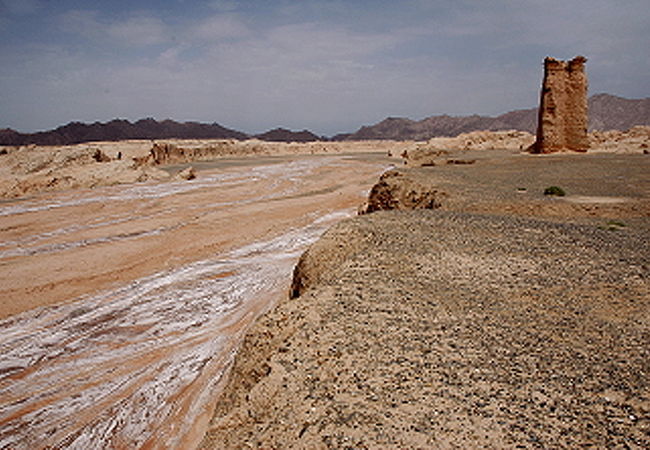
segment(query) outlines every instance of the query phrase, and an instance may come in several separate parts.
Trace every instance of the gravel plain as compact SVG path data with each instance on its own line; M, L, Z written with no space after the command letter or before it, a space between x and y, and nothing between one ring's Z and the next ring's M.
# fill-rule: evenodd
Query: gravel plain
M203 448L577 448L650 448L650 250L647 159L619 156L561 155L544 158L501 154L500 158L480 160L473 165L405 170L415 176L438 180L450 199L437 210L381 211L347 220L333 227L303 255L295 271L293 293L252 327L238 354L229 383L217 405ZM568 188L569 198L545 198L538 190L551 181ZM625 199L611 203L601 199L607 196ZM602 173L608 176L600 183L592 182ZM515 180L507 172L520 173Z

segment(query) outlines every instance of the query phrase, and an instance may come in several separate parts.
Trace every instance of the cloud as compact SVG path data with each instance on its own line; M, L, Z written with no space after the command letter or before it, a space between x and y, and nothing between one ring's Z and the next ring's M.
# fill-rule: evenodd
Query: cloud
M372 59L380 52L394 45L398 37L361 33L340 27L327 27L312 23L276 27L255 33L251 29L244 37L223 41L209 41L198 54L191 43L166 47L156 57L108 64L91 63L85 56L68 52L65 58L42 52L39 57L32 51L30 67L50 67L57 87L45 81L46 74L36 75L33 84L43 87L42 95L49 91L48 101L67 111L67 117L59 117L59 122L70 120L106 120L116 116L136 119L142 116L171 117L184 120L216 121L255 133L280 125L334 132L344 130L344 123L361 120L362 112L372 104L378 111L385 111L380 105L388 83L387 78L400 75L375 73ZM100 22L93 14L78 14L74 16L77 28L87 33L87 26ZM369 102L364 100L368 95L375 98ZM347 108L348 115L340 114Z
M240 40L211 46L193 66L195 70L215 71L212 78L221 77L223 85L227 85L230 90L250 96L255 95L276 104L281 102L283 98L295 98L297 92L303 92L302 99L316 94L337 96L351 84L358 87L357 80L368 77L374 66L374 59L383 51L392 47L400 40L399 36L388 36L360 33L340 27L326 27L313 23L304 23L276 27Z
M170 36L165 25L160 19L152 17L146 17L133 17L126 20L111 24L105 28L107 33L116 40L128 45L143 46L158 44L168 41Z
M9 14L16 15L28 15L36 13L39 9L43 6L41 0L0 0L0 6L9 12Z
M65 32L80 35L86 38L101 36L105 26L98 21L98 14L96 11L80 10L71 10L61 14L58 18L60 29Z
M249 34L249 30L245 24L233 16L219 15L202 20L196 27L193 27L192 36L200 40L213 41L219 41L225 39L233 39L245 37Z
M41 28L19 40L0 42L3 58L0 73L4 104L9 112L3 125L30 128L17 122L56 125L72 120L108 120L116 116L134 119L144 116L216 122L249 132L260 132L273 127L308 128L323 135L341 132L394 115L419 118L435 114L496 114L536 105L544 55L567 59L583 52L589 59L588 70L593 93L603 91L625 96L646 96L650 62L645 58L650 18L643 0L627 0L625 8L606 0L550 0L542 4L528 0L486 0L479 3L444 0L406 0L398 3L385 1L380 8L369 9L361 2L295 0L260 2L205 2L199 13L191 8L181 14L171 8L148 11L71 11L60 13L59 26L65 31ZM15 30L23 19L11 17L8 26Z
M87 39L95 41L134 47L140 47L164 43L170 40L171 34L167 26L161 19L141 14L135 14L125 20L108 21L102 18L99 12L86 10L70 10L59 17L60 28L66 32L80 35Z
M292 128L307 128L326 134L352 130L355 126L380 120L387 115L422 117L439 112L462 113L496 98L483 93L469 94L467 85L475 83L480 73L460 78L451 60L401 55L401 46L409 46L415 34L409 28L395 29L388 33L364 31L341 25L306 22L255 29L248 28L231 16L218 15L198 22L196 27L189 27L180 44L164 48L154 57L108 64L92 64L82 56L68 55L63 68L48 57L39 62L56 73L57 89L51 88L50 101L78 115L58 120L107 120L113 117L136 119L143 116L172 117L181 120L215 121L249 132L261 132L280 125ZM110 29L97 16L86 12L69 16L71 26L84 33ZM489 77L491 84L503 82L502 73Z
M300 23L276 27L269 32L266 37L270 47L284 51L290 54L314 58L338 59L348 57L359 57L368 56L380 51L387 49L401 41L402 37L397 34L384 34L356 32L341 26L325 26L314 23Z
M213 0L208 3L209 7L220 12L231 12L239 8L238 2L231 0Z

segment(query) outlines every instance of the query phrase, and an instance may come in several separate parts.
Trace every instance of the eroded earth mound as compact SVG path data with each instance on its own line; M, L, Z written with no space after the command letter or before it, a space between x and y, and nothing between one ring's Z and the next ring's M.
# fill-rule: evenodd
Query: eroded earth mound
M139 140L116 142L97 142L68 146L10 146L0 147L0 198L15 198L42 192L148 181L164 181L176 179L158 168L165 166L179 166L194 162L207 162L220 159L250 157L268 157L294 155L320 155L350 153L387 153L389 149L400 149L400 152L413 146L413 142L376 142L372 141L356 142L266 142L256 139L241 141L230 139L174 139L162 141ZM199 168L195 167L195 172L200 172ZM184 167L175 167L176 171Z
M457 163L473 163L472 159L467 159L462 152L481 150L485 151L494 150L506 150L514 152L529 151L534 143L535 137L528 132L511 130L512 131L479 131L461 134L455 137L440 137L416 144L400 154L394 152L393 157L401 156L407 166L412 167L432 166ZM611 130L607 131L595 131L588 134L590 153L650 153L650 126L636 126L626 131ZM449 155L449 151L456 151L460 159L452 160Z
M141 166L131 159L124 159L108 155L98 147L92 146L52 148L42 148L28 146L15 148L0 156L0 198L13 198L42 192L139 182L154 180L161 181L170 177L167 173L155 168Z
M414 177L403 171L394 169L386 172L381 176L379 182L373 186L369 194L367 204L361 208L360 213L364 214L382 210L405 209L434 209L441 206L441 200L446 195L436 188L435 184L431 184L431 179L426 177Z

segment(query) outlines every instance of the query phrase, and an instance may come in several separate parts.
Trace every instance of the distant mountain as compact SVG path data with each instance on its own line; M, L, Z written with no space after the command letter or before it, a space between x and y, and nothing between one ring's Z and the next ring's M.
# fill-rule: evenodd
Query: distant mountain
M592 96L589 100L590 130L607 130L611 129L626 130L636 125L650 125L650 98L638 99L627 99L620 97L607 94L599 94Z
M246 139L252 137L244 133L223 127L217 123L207 124L192 122L179 123L172 120L157 121L148 117L132 123L126 120L117 119L104 123L97 122L90 124L72 122L54 130L27 134L10 129L0 129L0 145L23 145L27 144L50 145L65 145L93 141L113 141L131 139ZM482 130L504 130L513 129L535 133L537 124L537 108L511 111L496 117L475 115L467 116L451 116L447 115L433 116L417 121L405 118L388 118L374 125L361 127L357 132L336 135L331 140L424 140L438 136L455 136L461 133ZM638 99L627 99L607 94L598 94L589 98L590 130L604 130L611 129L626 130L636 125L650 125L650 98ZM260 140L290 142L306 142L326 139L306 130L296 132L280 128L254 136Z
M223 127L217 123L207 124L192 122L181 123L170 120L159 121L148 118L132 123L126 120L117 119L104 123L97 122L90 124L73 122L50 131L25 134L9 129L0 130L0 145L23 145L27 144L50 145L65 145L93 141L114 141L130 139L164 139L175 138L198 139L246 139L250 136L243 133Z
M187 122L181 123L170 120L166 120L159 122L148 117L132 123L126 120L117 119L104 123L97 122L90 124L72 122L54 130L27 134L20 133L10 129L0 129L0 145L24 145L28 144L49 145L65 145L96 141L114 141L130 139L169 139L173 138L186 139L247 139L252 137L244 133L226 128L216 123L208 124L193 122ZM307 142L327 139L306 130L296 132L282 128L278 128L253 137L267 141L292 142Z
M451 116L445 115L429 117L419 121L403 118L388 118L374 125L364 127L353 133L334 136L332 140L370 140L374 139L411 140L425 140L438 136L455 136L461 133L482 130L505 130L514 129L535 133L537 125L537 108L516 110L494 117L474 115L470 116ZM650 125L650 98L640 99L627 99L607 94L598 94L589 99L590 130L604 130L611 129L626 130L636 125Z
M264 141L281 142L308 142L326 140L325 138L320 137L313 133L307 130L297 132L281 128L276 128L265 133L257 135L255 137Z
M476 115L455 117L447 115L433 116L419 121L403 118L387 118L375 125L363 127L353 134L335 136L332 140L371 140L375 139L384 140L424 140L437 136L455 136L461 133L479 130L521 129L527 126L534 129L536 125L536 114L533 109L519 112L513 112L496 118ZM521 114L524 118L517 120L524 125L515 128L510 122L502 120L503 116ZM532 124L526 123L530 112L532 112Z

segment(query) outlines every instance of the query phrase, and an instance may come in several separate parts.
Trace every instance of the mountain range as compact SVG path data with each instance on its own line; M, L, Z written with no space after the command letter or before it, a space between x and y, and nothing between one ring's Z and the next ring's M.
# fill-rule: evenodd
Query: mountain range
M256 135L254 137L265 141L280 142L306 142L322 140L329 140L324 137L320 137L313 133L307 130L299 131L297 132L282 128L277 128L264 133Z
M538 109L532 108L513 111L494 117L476 115L466 116L453 116L445 115L433 116L417 121L405 118L388 118L374 125L362 127L354 133L338 135L332 139L339 140L359 140L380 139L403 140L425 140L438 136L456 136L461 133L482 130L489 130L493 131L514 129L536 133ZM626 130L636 125L650 125L650 98L638 99L628 99L607 94L597 94L588 99L589 119L589 131L614 129L619 130Z
M50 131L46 131L29 134L19 133L10 129L0 130L0 145L23 145L27 144L50 145L66 145L94 141L114 141L132 139L159 139L176 138L199 139L221 138L228 139L247 139L249 135L223 127L217 123L207 124L192 122L179 123L172 120L164 120L159 122L151 118L145 118L132 123L127 120L117 119L104 123L97 122L90 124L78 122L73 122Z
M53 130L34 133L20 133L11 129L0 129L0 145L65 145L93 141L112 141L132 139L165 139L174 138L197 139L241 139L256 138L269 141L304 142L328 139L306 130L295 132L280 127L258 135L251 135L224 127L216 123L178 122L171 120L157 121L148 117L132 123L127 120L117 119L104 123L97 122L90 124L72 122ZM520 130L535 133L537 122L537 108L511 111L495 117L475 115L465 116L437 115L417 121L406 118L388 118L374 125L364 126L355 132L336 135L331 140L425 140L438 136L455 136L461 133L482 130ZM650 98L638 99L628 99L607 94L598 94L589 98L589 130L628 129L636 125L650 125Z

